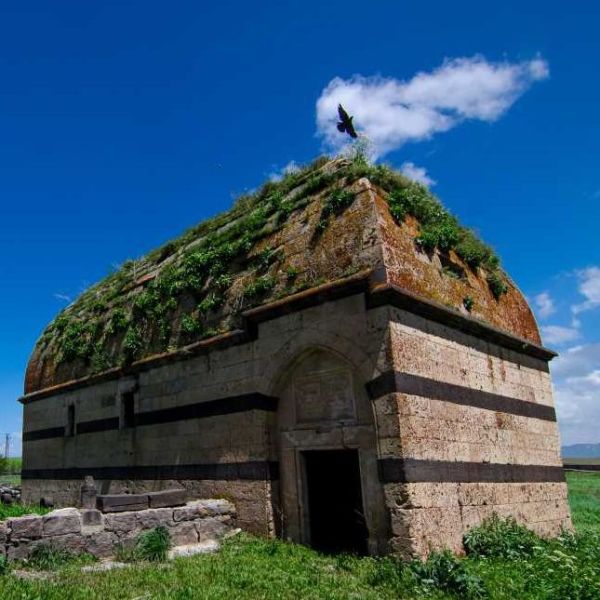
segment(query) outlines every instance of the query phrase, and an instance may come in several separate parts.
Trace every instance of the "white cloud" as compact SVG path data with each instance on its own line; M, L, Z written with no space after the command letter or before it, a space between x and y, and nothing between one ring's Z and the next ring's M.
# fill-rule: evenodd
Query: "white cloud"
M542 337L545 344L557 345L576 340L580 334L579 330L575 328L553 325L541 326Z
M431 178L427 173L426 168L417 166L412 162L408 161L401 164L401 170L403 174L407 177L412 180L420 183L428 187L430 187L436 184L436 181Z
M581 377L571 378L555 386L555 398L557 414L560 426L563 446L575 443L595 443L600 442L600 435L598 427L600 420L600 369Z
M543 292L534 297L534 299L538 314L542 319L546 318L556 312L556 310L553 299L548 292Z
M573 314L577 314L600 306L600 267L593 266L576 272L579 282L578 291L584 296L585 301L572 307Z
M69 295L61 293L55 293L53 295L55 299L69 303L71 303L73 299Z
M286 175L298 171L300 168L298 164L293 160L289 161L282 169L275 171L269 174L269 179L272 181L279 181Z
M347 80L336 77L325 88L317 101L317 129L327 145L338 152L348 141L336 130L337 106L339 102L354 116L357 129L372 141L374 157L380 156L400 147L407 142L428 139L437 133L449 130L464 120L473 119L491 122L497 120L534 82L548 78L548 64L540 58L519 63L499 62L493 63L481 57L447 59L441 66L431 72L420 72L407 82L391 78L354 76Z
M600 343L570 347L551 363L551 369L555 384L555 400L558 419L561 431L563 444L600 442L600 431L598 427L600 420Z
M599 341L588 343L580 343L562 350L560 355L551 364L551 370L555 391L555 400L563 444L584 443L600 443L600 345ZM594 328L586 330L578 314L600 306L600 266L591 266L568 274L577 278L577 291L580 295L581 302L571 306L571 326L548 325L541 328L544 341L551 344L561 344L586 336L593 335ZM535 302L541 314L546 304L545 292L535 297Z
M600 368L600 343L592 343L590 344L580 345L569 348L561 353L551 364L553 376L564 378L571 377L580 377L596 369Z

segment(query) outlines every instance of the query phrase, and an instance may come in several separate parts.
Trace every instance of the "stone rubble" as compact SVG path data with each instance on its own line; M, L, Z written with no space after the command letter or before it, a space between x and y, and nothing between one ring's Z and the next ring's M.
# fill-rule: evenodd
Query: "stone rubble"
M0 483L0 503L9 505L11 504L20 502L21 498L21 488L17 486L11 486L7 484Z
M205 549L212 549L219 540L235 531L233 526L236 514L233 504L225 500L198 500L188 502L186 506L104 514L95 509L64 508L55 510L45 515L32 515L10 518L0 522L0 556L5 556L10 560L27 559L38 545L46 544L60 550L64 549L76 553L88 553L100 558L112 557L118 547L132 547L140 533L162 525L169 531L173 547L183 546L187 547L198 546ZM192 553L187 549L183 554Z

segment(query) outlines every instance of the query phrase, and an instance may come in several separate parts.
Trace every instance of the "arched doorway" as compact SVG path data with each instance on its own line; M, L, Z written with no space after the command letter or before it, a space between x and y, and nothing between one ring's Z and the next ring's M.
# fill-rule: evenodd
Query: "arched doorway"
M363 385L351 363L329 349L313 348L302 353L288 368L279 392L278 429L278 445L280 472L280 498L278 523L281 535L286 539L310 545L324 551L344 551L375 554L385 552L387 536L383 491L378 478L376 436L372 408Z

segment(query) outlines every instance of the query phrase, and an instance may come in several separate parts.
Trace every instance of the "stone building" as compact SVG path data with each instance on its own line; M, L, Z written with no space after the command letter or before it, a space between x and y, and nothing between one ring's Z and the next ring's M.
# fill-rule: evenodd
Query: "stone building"
M412 555L445 546L460 552L463 532L493 513L512 515L543 535L553 535L570 523L548 364L555 354L541 346L535 319L522 294L499 267L492 251L456 222L425 189L386 168L342 159L318 162L238 201L232 210L197 227L140 260L128 262L62 312L39 339L27 369L24 398L23 497L29 503L49 495L57 505L76 504L83 476L93 475L103 493L135 492L185 486L193 497L227 498L236 505L239 526L260 535L280 536L324 549Z

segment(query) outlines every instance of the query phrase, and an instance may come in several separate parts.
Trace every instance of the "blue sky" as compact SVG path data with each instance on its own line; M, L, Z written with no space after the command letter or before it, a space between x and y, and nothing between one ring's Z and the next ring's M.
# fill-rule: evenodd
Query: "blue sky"
M324 108L340 94L354 93L352 110L378 144L379 159L436 182L432 189L456 215L496 248L508 272L536 306L547 344L562 352L554 368L563 442L600 442L600 246L598 242L599 207L600 68L599 8L591 3L510 2L493 6L488 3L314 2L140 2L21 2L0 2L0 432L20 431L22 379L29 353L45 324L74 296L128 258L137 257L208 216L227 208L235 195L254 187L292 161L305 163L326 149L329 122ZM411 110L395 113L399 101Z

